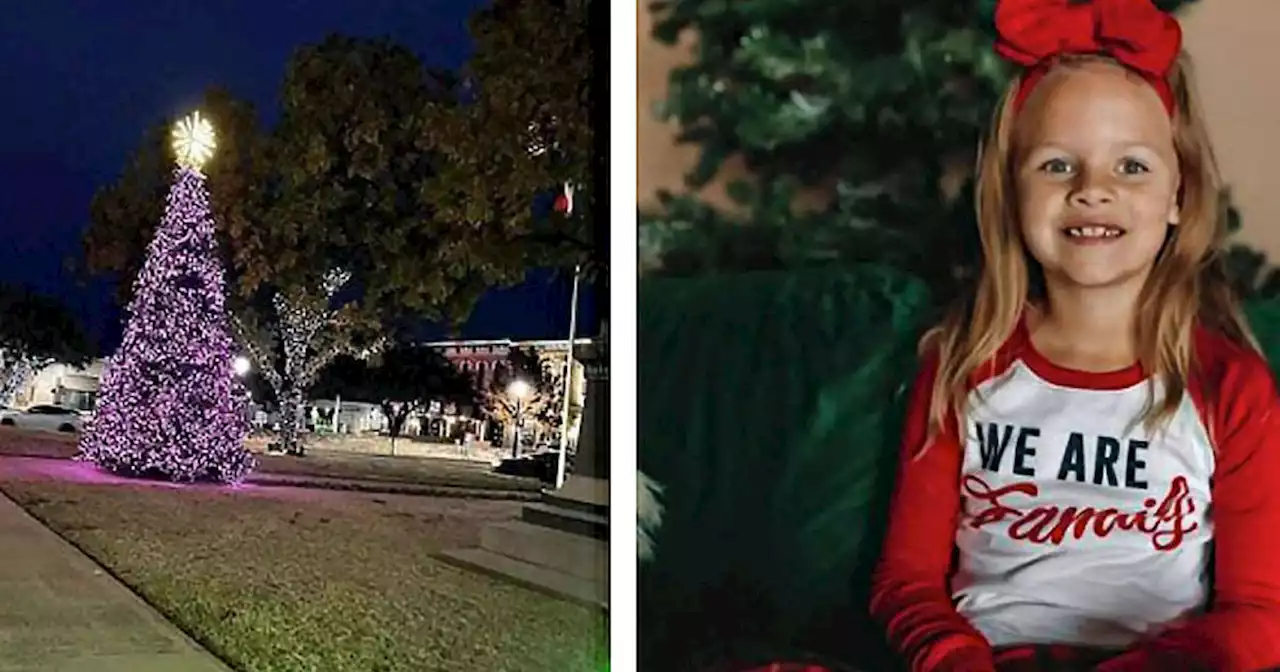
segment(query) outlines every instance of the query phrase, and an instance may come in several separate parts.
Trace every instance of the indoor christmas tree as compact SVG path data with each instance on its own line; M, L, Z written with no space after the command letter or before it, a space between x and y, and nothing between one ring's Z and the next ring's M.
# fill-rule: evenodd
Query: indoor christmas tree
M239 482L252 467L254 461L243 445L249 427L244 412L245 395L233 370L234 351L225 308L224 279L214 239L214 226L208 205L208 194L201 166L211 155L214 145L212 127L196 113L180 122L174 131L174 147L178 163L162 222L148 249L146 260L137 278L120 347L105 367L96 414L86 427L80 443L80 457L116 473L178 481Z
M730 185L730 194L742 205L738 213L721 212L691 195L669 195L660 211L641 213L641 262L667 276L876 262L892 265L926 281L942 303L972 275L979 255L970 183L977 145L1012 70L993 52L995 0L870 0L850 3L825 0L758 0L751 2L666 1L654 3L657 39L673 44L685 30L698 36L694 62L671 73L669 97L657 113L682 125L685 141L699 144L702 158L688 179L694 187L708 183L731 155L744 157L755 178ZM813 188L827 197L818 207L801 210L792 206L801 187ZM1196 0L1156 0L1161 10L1176 11Z

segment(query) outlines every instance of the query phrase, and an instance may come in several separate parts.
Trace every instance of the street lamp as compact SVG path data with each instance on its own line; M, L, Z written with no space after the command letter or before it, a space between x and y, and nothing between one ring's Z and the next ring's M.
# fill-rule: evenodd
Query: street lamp
M508 394L515 400L515 426L514 441L512 451L512 459L518 458L520 445L523 407L524 400L529 396L531 389L528 383L521 379L516 379L510 383L507 389Z
M246 357L242 355L237 355L233 360L232 364L233 372L237 378L243 380L248 374L252 368L250 360ZM243 411L250 426L254 425L254 414L251 391L242 385L243 401Z

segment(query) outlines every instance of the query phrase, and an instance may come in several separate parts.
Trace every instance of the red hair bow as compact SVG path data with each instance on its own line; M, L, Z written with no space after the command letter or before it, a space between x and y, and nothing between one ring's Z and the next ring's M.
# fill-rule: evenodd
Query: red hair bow
M995 11L995 23L998 35L995 50L1001 57L1028 68L1014 101L1015 109L1019 108L1039 80L1044 76L1053 57L1062 54L1104 54L1144 77L1155 89L1171 114L1175 108L1174 97L1165 77L1180 53L1182 34L1177 20L1146 0L1000 0Z

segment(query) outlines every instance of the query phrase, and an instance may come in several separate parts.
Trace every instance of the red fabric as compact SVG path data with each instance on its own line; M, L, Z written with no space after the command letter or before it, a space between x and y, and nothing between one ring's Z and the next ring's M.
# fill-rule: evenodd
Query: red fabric
M1250 672L1280 667L1280 493L1280 406L1270 369L1260 357L1206 331L1198 330L1195 340L1196 379L1191 390L1217 448L1212 490L1213 554L1212 598L1207 613L1161 632L1095 668L1101 672L1132 672L1176 669ZM873 578L870 614L885 627L889 641L914 671L965 672L1023 669L1044 654L1057 661L1096 660L1099 652L1075 647L1017 647L995 654L984 637L954 609L949 584L960 505L959 479L962 451L954 421L924 450L929 399L938 361L927 357L913 389L883 555ZM1010 354L1024 351L1020 330L987 375L994 375L1007 365Z
M1166 75L1176 60L1181 49L1182 35L1177 19L1158 9L1150 0L1094 0L1087 2L1068 0L1000 0L996 8L995 21L998 36L995 49L1000 56L1027 69L1014 102L1015 108L1020 108L1027 97L1047 71L1055 56L1066 54L1105 54L1142 76L1154 87L1171 115L1176 106Z
M881 560L873 576L870 612L885 627L889 644L901 654L912 672L985 671L994 669L993 653L986 639L954 609L950 596L949 577L961 502L958 481L962 455L954 418L922 453L927 439L929 398L937 368L936 357L927 358L912 390L898 473Z
M1203 363L1203 407L1218 453L1212 492L1213 540L1213 596L1208 613L1165 631L1099 667L1100 672L1123 672L1173 669L1224 672L1250 672L1280 668L1280 533L1280 411L1274 381L1265 360L1204 331L1197 337L1197 352Z
M569 208L569 198L565 195L562 194L557 196L554 202L553 208L555 212L562 213L567 212Z
M996 652L996 667L999 672L1043 672L1047 669L1057 669L1080 670L1093 669L1100 662L1108 657L1108 653L1077 647L1054 645L1012 647Z
M995 367L1002 371L1015 360L1020 360L1040 378L1055 385L1077 389L1104 390L1121 390L1141 383L1147 376L1139 362L1119 370L1104 372L1084 372L1058 366L1030 346L1030 337L1024 320L1020 321L1014 334L1004 346L996 359Z

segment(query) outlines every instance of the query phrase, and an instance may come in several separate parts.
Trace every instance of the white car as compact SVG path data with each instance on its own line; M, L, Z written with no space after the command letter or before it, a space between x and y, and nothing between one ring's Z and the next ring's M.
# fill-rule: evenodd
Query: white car
M80 411L55 405L35 405L23 410L7 410L0 412L0 426L10 426L19 428L62 432L69 433L80 433L84 419Z

